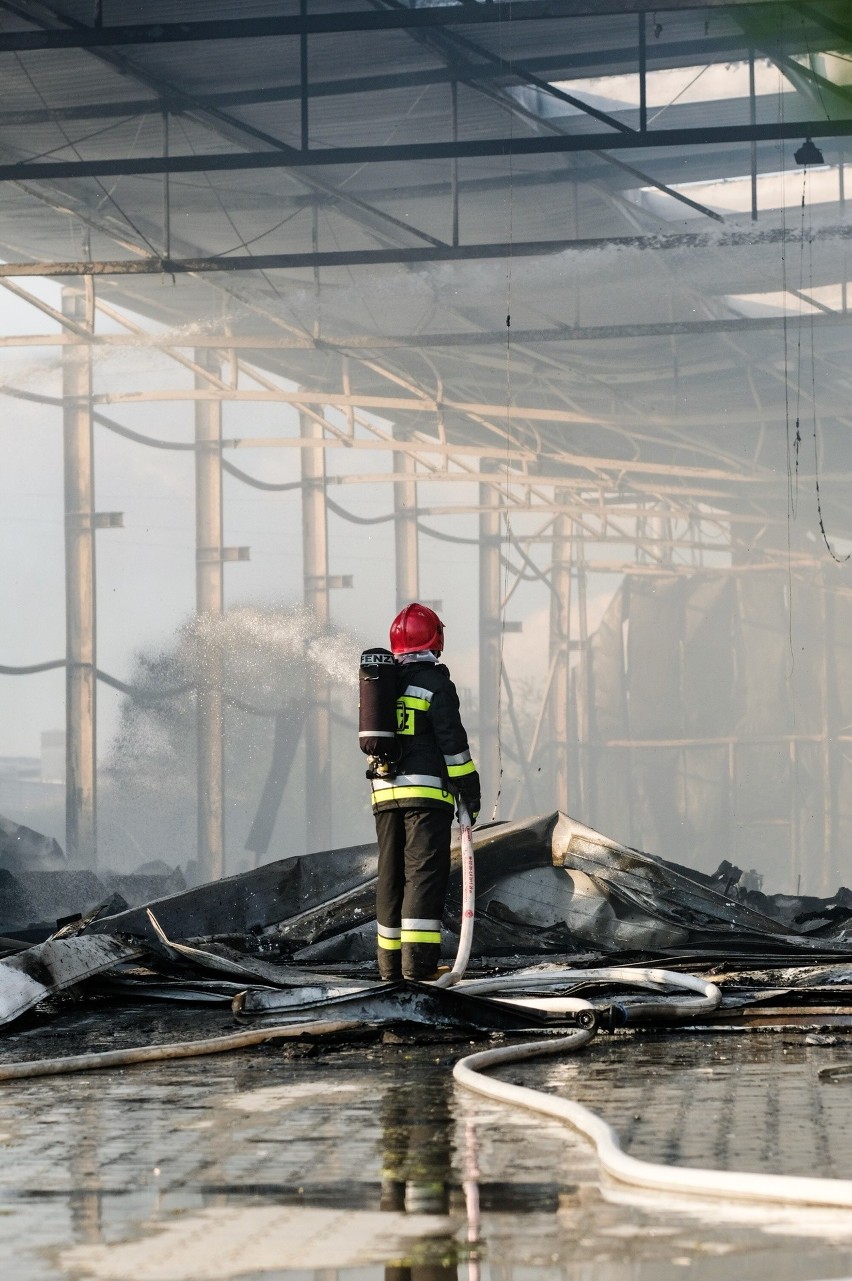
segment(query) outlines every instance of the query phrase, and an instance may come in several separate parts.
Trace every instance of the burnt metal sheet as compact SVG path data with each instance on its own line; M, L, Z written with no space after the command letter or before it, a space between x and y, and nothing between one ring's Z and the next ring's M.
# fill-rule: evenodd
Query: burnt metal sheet
M179 870L166 868L166 874L142 874L126 875L100 870L97 875L90 870L68 869L38 869L37 862L34 870L19 869L12 871L0 865L0 930L26 937L31 942L41 942L54 933L58 923L85 916L113 915L132 906L144 904L152 898L185 890L185 881Z
M404 982L378 984L372 990L332 996L293 1009L287 994L282 1008L282 993L249 990L235 1000L234 1007L237 1013L274 1015L277 1023L329 1017L334 1015L368 1024L424 1023L430 1026L487 1031L499 1030L514 1031L538 1030L554 1025L553 1017L531 1008L514 1007L483 997L465 994L453 988L438 988L431 984ZM566 1016L559 1024L577 1025L572 1016Z
M852 923L852 899L846 910L847 892L841 891L826 903L827 917L810 904L801 924L789 898L781 902L752 890L738 894L739 871L727 864L728 874L721 878L707 876L623 845L561 814L554 833L553 859L568 872L584 872L616 911L626 910L649 922L666 922L682 930L680 941L686 946L711 944L722 950L751 949L779 952L852 952L852 947L843 935L843 925ZM815 937L808 918L815 915L818 922L828 919L838 938Z
M149 906L169 938L185 940L261 933L264 928L322 908L329 909L329 886L335 886L335 901L374 882L376 850L374 843L300 857L280 860L234 876L207 883L93 923L86 931L90 933L121 933L146 938L154 938L154 932L146 913Z
M0 815L0 867L13 871L34 871L65 870L67 865L64 853L56 840Z
M135 958L140 952L139 945L111 936L90 938L60 938L50 939L0 961L0 1025L10 1022L43 1000L50 994L76 984L121 962Z
M0 867L0 929L5 933L36 922L39 918L38 908L32 898L23 888L17 879L8 869Z
M243 953L212 943L204 949L168 939L152 911L148 909L147 914L155 934L155 940L145 944L155 954L177 962L181 969L189 966L227 976L232 979L255 984L259 981L274 988L302 988L324 982L324 977L289 965L276 964L250 953ZM351 981L341 980L345 985L352 986Z
M843 888L829 900L763 895L740 884L741 872L724 860L713 874L696 871L619 843L558 811L528 820L484 827L474 833L477 894L473 956L550 955L570 956L593 949L605 955L751 955L852 954L845 933L852 928L852 894ZM282 861L161 899L146 908L132 909L85 924L80 935L127 933L204 968L277 987L295 982L273 958L287 957L298 965L370 961L375 949L374 913L376 846L368 844ZM461 874L455 850L445 913L445 955L453 955L461 909ZM204 940L204 947L191 954L186 940ZM151 913L162 929L158 940Z
M367 981L355 984L330 978L325 981L315 981L309 985L297 988L285 989L243 988L238 1008L241 1013L257 1013L272 1012L285 1014L299 1012L325 1002L334 1002L339 998L358 997L368 994L374 989L387 990Z
M277 861L216 882L208 883L92 923L86 933L121 933L152 939L156 936L147 913L150 908L168 938L181 940L268 934L274 940L295 949L334 936L373 919L377 849L373 843ZM552 865L550 839L558 817L556 813L539 818L481 828L475 834L478 882L485 888L514 868ZM460 885L458 849L453 851L454 878Z
M214 1005L228 1007L243 988L241 984L224 980L169 979L152 972L148 975L132 974L119 974L112 970L91 979L91 986L100 993L132 1001Z

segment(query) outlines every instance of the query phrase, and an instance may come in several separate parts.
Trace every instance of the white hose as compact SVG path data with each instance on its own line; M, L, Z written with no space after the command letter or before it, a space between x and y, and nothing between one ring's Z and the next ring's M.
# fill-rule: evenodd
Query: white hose
M691 999L683 1000L643 1001L636 1011L638 1017L690 1017L716 1009L721 1001L721 992L717 986L696 976L659 969L628 967L603 967L595 969L577 970L566 966L537 970L530 970L486 978L464 981L461 991L480 995L507 989L511 991L571 986L584 982L613 981L658 990L662 987L679 989L698 994Z
M65 1056L0 1065L0 1081L20 1080L43 1076L110 1069L145 1063L167 1061L228 1052L263 1044L268 1041L283 1039L292 1040L304 1035L331 1035L353 1032L363 1029L363 1023L357 1020L326 1020L307 1023L282 1025L223 1035L218 1037L70 1056Z
M475 891L475 868L472 835L472 826L469 812L464 802L459 799L458 808L458 816L460 831L462 877L462 909L461 926L457 953L452 969L435 980L433 985L437 987L448 987L457 984L465 972L470 956L473 938Z
M722 1171L692 1167L668 1166L643 1161L623 1153L616 1133L607 1123L577 1102L483 1076L480 1071L499 1065L562 1052L574 1052L584 1047L594 1036L594 1030L580 1030L543 1043L539 1041L485 1051L468 1056L456 1063L452 1074L459 1085L497 1101L539 1112L567 1123L593 1141L602 1170L620 1183L669 1194L815 1207L826 1206L852 1208L852 1181L819 1178Z
M589 1010L594 1011L594 1006L589 1002L580 998L564 997L498 997L494 999L500 1004L504 1004L535 1009L548 1013L566 1014Z

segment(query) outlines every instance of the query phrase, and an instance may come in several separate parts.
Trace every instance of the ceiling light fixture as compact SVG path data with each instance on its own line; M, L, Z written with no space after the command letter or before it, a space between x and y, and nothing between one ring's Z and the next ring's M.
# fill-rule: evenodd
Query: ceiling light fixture
M795 151L794 156L796 163L803 166L816 165L825 164L823 155L819 148L814 144L811 138L807 138L798 150Z

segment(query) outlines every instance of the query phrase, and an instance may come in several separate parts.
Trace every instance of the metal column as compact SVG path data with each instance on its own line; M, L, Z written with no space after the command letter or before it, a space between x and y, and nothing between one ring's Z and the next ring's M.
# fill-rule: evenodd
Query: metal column
M224 712L222 682L222 654L216 645L202 648L197 693L197 848L199 877L203 881L219 879L224 875ZM223 611L223 518L221 458L222 408L220 399L196 401L195 410L196 555L196 608L198 615L221 615ZM196 365L219 374L219 363L214 351L199 349L195 354ZM195 374L195 387L209 390L210 383L200 372Z
M593 700L592 657L588 625L587 596L587 569L585 553L585 533L579 525L571 542L577 594L577 617L579 662L577 693L577 735L584 748L580 756L579 786L581 802L585 813L594 815L597 811L597 751L595 743L596 729ZM632 789L627 798L632 811Z
M301 449L304 599L321 625L326 626L330 620L325 462L325 451L321 446L316 448L306 447ZM331 816L331 728L330 697L327 684L318 682L315 701L309 709L305 726L306 782L305 788L307 850L311 852L330 848L332 835ZM323 426L306 415L301 415L301 434L303 439L323 442Z
M394 513L396 593L396 611L400 610L407 604L419 598L419 569L417 515L417 487L415 479L415 458L407 452L395 450L393 456L393 471L402 479L394 482ZM395 435L399 439L407 439L407 433L397 428Z
M65 535L66 651L66 850L72 866L95 867L97 860L96 817L96 619L94 473L91 346L84 339L62 348ZM62 288L62 314L91 331L94 323L94 294L92 281Z
M566 514L558 514L554 523L553 559L550 579L551 587L550 616L550 662L553 668L553 678L550 696L550 735L554 777L554 800L558 807L568 813L569 801L569 678L571 587L571 520ZM557 490L554 497L557 504L568 503L570 496L564 490Z
M492 484L480 483L479 552L479 762L483 793L483 816L490 816L500 789L501 764L499 746L499 725L501 662L501 597L500 576L501 554L501 515L499 490ZM481 475L495 474L498 466L491 461L482 459L480 470Z

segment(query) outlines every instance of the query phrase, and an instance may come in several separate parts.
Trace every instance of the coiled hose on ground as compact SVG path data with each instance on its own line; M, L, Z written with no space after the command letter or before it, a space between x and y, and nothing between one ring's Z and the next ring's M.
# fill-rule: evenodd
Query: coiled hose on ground
M672 1194L805 1207L852 1207L852 1180L723 1171L696 1167L668 1166L637 1159L623 1152L614 1129L580 1103L482 1075L491 1068L547 1055L576 1052L589 1043L595 1032L582 1029L550 1042L539 1041L497 1048L468 1056L456 1063L452 1074L460 1086L503 1103L541 1113L564 1122L592 1140L602 1171L619 1182L655 1192Z

